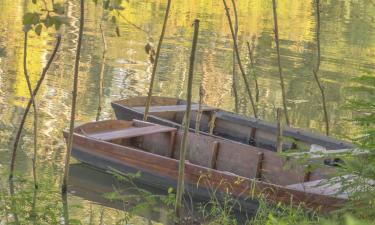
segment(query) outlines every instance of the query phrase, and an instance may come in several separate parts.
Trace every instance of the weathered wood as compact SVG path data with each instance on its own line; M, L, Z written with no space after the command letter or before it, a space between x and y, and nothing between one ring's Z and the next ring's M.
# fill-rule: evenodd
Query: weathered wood
M168 112L185 112L186 110L186 105L169 105L165 106L151 106L149 110L149 113ZM202 111L210 111L215 110L215 108L207 106L202 105ZM198 111L199 109L199 104L192 104L191 109L193 111ZM134 107L135 110L142 112L144 112L145 108L146 107Z
M218 155L219 153L219 142L215 141L212 146L212 155L210 163L210 168L215 169L216 169Z
M262 165L264 157L264 153L263 152L259 152L261 153L258 153L258 162L256 170L256 174L255 178L257 179L261 179L262 175Z
M176 131L172 131L171 134L169 145L169 152L168 156L171 158L175 157L174 156L175 145L176 139Z
M212 153L215 145L220 146L220 152L217 156L215 170L195 164L199 158L189 159L185 166L185 177L187 185L198 186L203 189L217 186L219 192L226 190L219 184L227 183L231 188L233 195L237 197L246 197L249 192L254 192L256 196L263 193L269 201L297 205L304 202L306 207L326 211L338 209L346 200L327 195L321 195L313 192L298 190L284 185L301 183L303 178L293 179L298 174L303 177L303 170L293 168L291 172L283 170L283 160L275 153L258 148L210 136L196 134L191 132L188 139L200 144L196 147L189 145L190 150L197 151L196 157L205 151ZM168 157L169 146L171 135L164 133L160 136L154 136L159 134L147 135L140 137L135 137L137 141L123 142L118 144L91 138L76 132L74 136L73 155L86 162L104 169L111 167L122 170L122 168L131 168L135 171L140 170L158 177L165 177L177 183L178 171L178 160ZM110 120L106 126L104 121L98 123L107 130L115 122ZM91 123L77 127L76 131L95 126ZM156 151L151 151L158 141L162 141L161 148ZM181 138L181 132L176 132L176 146ZM106 163L98 163L94 158L103 159ZM206 173L210 179L201 179ZM121 123L125 128L130 122ZM259 176L262 180L253 180ZM285 181L292 179L293 183ZM85 158L79 158L84 154ZM65 138L69 136L65 133ZM161 181L158 185L162 185Z
M249 144L249 135L252 128L256 128L256 138L257 146L261 146L271 150L276 151L276 138L277 128L276 124L253 118L246 117L222 110L218 109L209 112L215 117L215 126L204 125L207 121L201 121L201 129L205 126L210 127L205 132L210 134L210 129L216 135L244 143ZM293 147L298 149L305 148L309 149L311 144L316 144L324 147L330 150L338 149L353 148L353 145L345 141L339 140L322 135L316 134L298 129L287 127L283 127L283 134L284 138L283 149L285 150ZM115 111L117 118L127 120L143 118L142 112L133 109L136 107L144 106L145 101L145 97L135 97L118 101L112 102L112 106ZM168 114L164 114L162 111L149 116L149 121L160 124L177 127L181 126L180 116L172 117ZM152 106L161 106L178 104L179 105L185 105L186 101L173 98L163 97L152 97ZM297 146L293 146L293 143L297 143ZM294 141L288 141L288 139L293 139ZM178 114L183 114L183 112L178 112ZM221 130L220 133L216 131ZM201 131L200 133L205 133Z
M137 127L122 129L124 130L107 131L96 133L86 134L90 137L97 139L103 140L105 141L118 139L125 138L129 138L146 135L165 132L173 132L177 130L176 128L165 127L165 126L154 125L154 126Z

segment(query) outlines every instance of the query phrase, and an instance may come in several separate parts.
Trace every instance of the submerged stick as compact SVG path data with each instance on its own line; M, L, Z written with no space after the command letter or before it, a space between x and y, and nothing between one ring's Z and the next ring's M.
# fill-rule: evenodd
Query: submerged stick
M249 42L247 42L247 45L249 57L250 61L251 69L255 84L256 97L255 97L257 104L259 101L259 87L257 77L255 73L254 54L253 56L254 48L254 43L252 43L252 47L251 48Z
M325 122L326 134L328 137L330 128L329 127L329 122L328 113L326 105L326 99L325 92L324 88L319 79L318 75L320 68L321 57L320 40L320 0L316 0L315 5L316 3L316 18L317 22L316 23L316 38L317 56L317 60L315 68L313 70L313 74L316 82L320 91L322 99L322 104Z
M100 24L100 28L103 45L102 58L101 68L99 78L99 93L98 106L96 118L96 121L99 121L102 109L102 104L103 86L103 80L105 68L106 56L107 49L107 45L103 29L102 28L102 21Z
M32 170L34 182L34 188L38 188L37 178L36 171L37 148L37 133L38 115L36 103L32 88L30 79L27 68L27 56L28 36L28 31L24 32L24 51L23 64L24 74L28 89L30 95L30 99L31 99L34 112L34 120L33 124L34 128L33 147L34 148L32 160Z
M276 45L277 55L278 69L282 94L282 98L284 111L286 122L287 125L290 126L286 102L286 97L284 80L282 72L281 61L280 53L279 40L278 26L277 11L276 0L272 0L273 6L274 27L275 43Z
M9 179L13 178L14 169L15 165L15 160L17 155L17 151L19 143L23 129L26 119L31 107L32 103L32 99L29 99L28 103L23 114L20 125L17 131L16 137L14 143L12 153L10 168L10 172ZM54 49L46 65L43 69L40 77L35 87L33 92L33 96L36 96L39 90L52 63L60 46L61 42L61 37L62 36L58 35Z
M235 33L233 27L230 15L228 6L227 5L226 0L223 0L224 5L225 7L226 13L232 36L234 44L237 61L246 87L247 93L249 97L252 106L254 117L257 118L258 118L256 106L250 89L250 86L246 77L246 75L242 65L239 52L238 47L237 41L235 37Z
M235 45L233 44L232 65L232 86L235 99L235 112L238 113L239 111L239 103L237 87L236 67L236 62ZM235 0L231 0L233 6L235 21L234 26L235 38L237 41L238 37L238 16L236 4Z
M71 114L70 119L69 138L68 136L67 151L65 161L65 167L63 180L62 187L62 195L66 195L67 191L67 187L69 171L70 158L71 154L73 140L74 128L75 119L76 103L78 88L78 79L79 71L80 55L82 42L84 22L84 0L80 0L80 22L78 38L77 45L75 60L74 71L73 90Z
M194 25L194 32L190 59L189 74L188 78L187 97L187 101L185 117L184 131L181 143L180 153L179 166L179 172L177 190L176 197L175 212L178 219L181 215L181 207L182 197L184 190L184 186L185 164L185 159L187 146L187 142L190 124L191 103L192 95L192 85L194 69L194 65L196 48L198 39L199 24L199 20L195 18Z
M276 148L278 153L281 153L282 151L283 142L282 139L283 132L282 123L282 110L281 108L277 108L276 112L277 128L277 141Z
M159 40L156 52L155 59L152 72L150 84L147 98L146 103L143 121L147 121L149 111L149 107L150 107L153 89L154 82L156 74L156 71L158 63L160 52L162 44L164 37L168 19L171 4L171 0L168 0L164 21L161 34Z

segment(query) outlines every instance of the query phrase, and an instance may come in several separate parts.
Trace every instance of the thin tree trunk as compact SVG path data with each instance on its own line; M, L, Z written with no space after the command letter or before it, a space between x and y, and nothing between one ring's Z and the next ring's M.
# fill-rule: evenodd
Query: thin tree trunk
M194 31L190 61L188 81L187 94L187 103L185 116L184 131L181 143L180 153L179 168L179 172L177 190L176 197L175 212L178 219L181 215L181 207L182 197L184 190L184 186L185 164L185 159L187 146L187 142L190 124L191 103L192 95L192 84L194 71L194 67L195 55L198 38L199 24L199 20L195 18L194 25Z
M238 113L239 111L239 102L237 86L238 86L236 72L236 58L235 47L233 44L232 65L232 84L235 100L235 112ZM234 28L235 35L236 41L238 38L238 16L236 4L235 0L231 0L233 7L235 19Z
M283 105L286 122L287 125L290 126L290 122L289 120L286 102L286 97L284 80L282 72L281 61L280 54L279 39L278 26L277 11L276 0L272 0L273 4L273 8L274 26L275 44L276 44L277 56L278 66L280 82L282 94Z
M330 131L328 113L326 105L326 99L324 86L322 85L318 76L320 68L321 57L320 40L320 0L316 0L315 5L316 3L316 38L317 56L317 60L315 68L313 70L313 74L319 89L321 93L323 110L324 114L325 122L326 134L328 137Z
M232 36L234 44L235 50L236 55L238 64L244 81L249 98L252 106L253 112L255 118L258 118L256 107L252 94L250 88L250 86L246 77L246 75L242 65L238 48L237 40L236 39L235 34L232 23L228 6L227 5L226 0L223 0L224 5L225 7L226 13Z
M31 99L34 112L34 120L33 124L34 128L33 147L34 148L32 160L32 170L34 182L34 188L38 188L37 178L36 171L37 148L37 134L38 128L37 130L38 118L38 113L35 99L32 88L30 79L27 68L27 57L28 37L28 32L24 32L24 51L23 64L24 74L28 89L30 95L30 99Z
M9 179L9 186L11 206L11 211L13 215L15 224L20 224L18 216L16 203L15 196L14 183L13 179Z
M204 89L202 84L200 85L199 94L199 106L198 111L196 116L195 133L199 134L200 130L200 125L202 114L203 113L202 108L204 93Z
M99 94L97 114L96 117L96 121L99 121L102 109L102 105L103 87L103 80L105 68L105 64L106 58L105 56L107 51L107 45L103 29L102 28L102 23L100 23L100 28L103 45L102 60L100 73L99 80Z
M164 21L161 34L159 40L159 41L156 52L155 59L152 72L150 84L147 97L144 115L143 121L147 121L149 111L149 107L150 107L153 90L154 82L156 74L156 71L158 63L160 52L166 29L169 13L171 4L171 0L168 0Z
M78 88L78 79L79 71L80 55L82 42L84 23L84 0L80 0L80 22L78 38L77 45L75 60L74 73L73 89L72 104L70 120L69 136L67 146L67 151L65 161L65 167L63 180L62 187L62 195L66 195L67 191L67 187L69 171L70 158L71 154L73 139L75 119L76 103Z
M248 52L250 61L251 69L254 79L255 84L256 96L256 101L258 104L259 100L259 87L257 77L255 73L255 68L253 52L254 52L254 46L252 47L251 48L249 42L247 42Z
M9 179L12 179L13 177L14 170L15 166L15 160L17 155L17 151L19 143L23 129L26 119L31 107L32 103L32 99L29 99L28 103L25 109L19 128L18 128L12 151L12 154L10 168L10 172ZM61 37L62 36L58 35L54 50L53 51L45 67L44 67L40 77L35 87L33 92L33 96L36 96L45 77L55 57L61 42Z
M276 148L278 153L281 153L282 151L283 142L282 139L283 132L282 121L282 110L281 108L277 108L276 112L277 128L277 144Z

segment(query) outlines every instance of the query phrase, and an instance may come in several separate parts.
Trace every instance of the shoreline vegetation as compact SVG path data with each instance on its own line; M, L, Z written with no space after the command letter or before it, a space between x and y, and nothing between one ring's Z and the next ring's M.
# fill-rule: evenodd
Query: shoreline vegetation
M184 184L185 154L180 154L178 189L158 190L138 184L137 179L143 174L123 174L111 168L104 172L81 164L70 163L74 128L79 112L81 81L80 75L82 67L87 66L82 60L87 34L94 31L85 28L85 16L92 7L85 7L90 4L95 4L94 10L100 10L98 27L101 44L100 73L96 75L100 87L95 117L90 120L97 120L108 117L104 112L106 85L106 71L109 67L111 43L107 41L112 35L119 39L131 35L131 31L119 28L120 19L147 36L145 51L152 71L144 86L148 86L148 98L143 119L147 122L151 98L154 94L159 71L165 71L158 62L163 55L163 50L169 51L168 20L175 12L174 0L164 0L165 10L163 16L163 22L156 51L153 46L151 31L132 22L127 17L129 0L80 0L76 10L79 14L75 42L74 72L68 76L73 86L72 91L66 91L71 99L70 112L69 138L64 153L53 152L54 157L65 155L64 166L57 165L47 157L40 139L42 126L40 122L41 114L39 100L48 101L38 94L47 76L53 73L50 69L55 60L66 51L64 44L69 41L67 36L61 35L62 29L70 29L68 15L71 3L57 0L25 0L26 5L32 6L23 13L22 27L13 28L23 31L22 71L27 87L28 99L19 124L14 126L14 133L5 152L9 154L9 166L0 164L0 224L153 224L159 222L166 224L177 224L238 225L242 224L267 225L279 224L320 225L359 225L374 224L375 207L375 76L371 71L352 80L352 86L343 88L342 92L350 92L352 97L345 100L345 107L338 109L351 111L351 121L358 129L355 138L351 138L357 149L365 151L364 155L346 154L340 155L340 161L334 162L336 170L334 177L340 177L341 193L350 193L348 203L342 208L327 214L305 209L302 204L297 206L266 202L266 196L249 194L249 198L258 200L257 211L246 211L232 195L231 187L223 181L224 193L219 195L217 185L210 188L210 199L206 201L193 200ZM238 9L244 6L235 0L224 0L220 2L223 22L229 30L230 42L229 46L231 71L228 76L232 82L229 86L233 94L233 104L235 113L250 112L254 118L263 118L263 113L260 105L267 91L261 84L257 66L259 51L267 51L257 46L256 39L260 34L244 37L240 26L243 21ZM278 0L267 0L273 24L273 39L270 43L268 51L275 55L279 81L277 85L281 94L277 105L272 103L276 112L277 130L277 153L289 158L288 152L283 152L283 127L293 125L295 121L288 90L289 65L285 63L285 41L279 36L283 25L279 22ZM206 78L197 82L194 69L202 58L199 49L205 38L200 32L206 28L205 18L198 18L191 22L193 26L183 26L184 31L194 38L191 45L185 48L191 49L188 75L181 81L185 91L179 94L187 96L187 105L183 128L184 132L181 147L183 153L189 144L187 135L193 95L199 97L199 110L196 121L202 118L202 104L211 91L220 92L217 88L208 91ZM314 92L320 98L322 119L318 127L323 127L326 135L332 135L335 124L330 121L333 108L326 91L328 84L322 66L324 62L324 50L321 43L324 1L312 0L312 13L315 18L315 49L313 58L312 78L316 82ZM56 39L35 83L31 74L36 72L29 64L31 56L28 51L31 38L42 39L49 35L56 35ZM25 153L25 148L31 149L31 169L16 158ZM249 143L257 147L255 129L251 133ZM209 177L202 174L199 182L205 181L209 183ZM103 21L111 21L111 30L105 27ZM120 88L132 89L130 82ZM24 128L32 118L31 129ZM196 83L200 84L198 93L194 87ZM239 74L242 78L242 83L237 79ZM83 207L81 201L88 202ZM195 132L199 135L199 126Z

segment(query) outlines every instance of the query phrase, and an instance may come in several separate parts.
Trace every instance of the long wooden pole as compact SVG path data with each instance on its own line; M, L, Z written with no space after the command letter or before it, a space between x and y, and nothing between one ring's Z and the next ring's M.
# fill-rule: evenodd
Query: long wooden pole
M231 32L234 44L234 47L237 59L237 62L239 66L245 85L252 107L253 111L253 114L255 118L258 118L256 106L251 92L249 83L246 76L245 72L242 65L238 48L238 46L234 31L230 14L229 9L227 5L226 0L223 0L224 5L226 12L227 17Z
M320 0L316 0L315 5L316 3L316 38L317 56L317 60L315 68L313 70L313 74L321 94L324 117L325 121L326 134L328 137L330 131L328 113L327 109L326 102L325 90L318 76L318 75L320 68L321 57L320 38Z
M169 13L171 4L171 0L168 0L164 21L161 34L159 40L156 52L155 59L152 72L150 84L147 97L144 115L143 121L147 121L148 116L149 112L149 107L150 107L153 90L154 82L156 74L156 71L158 63L160 53L162 44L164 37L166 29Z
M64 196L67 192L67 187L69 171L70 158L71 154L73 139L74 128L75 120L76 102L78 89L78 82L79 68L81 48L82 42L84 23L84 0L80 0L80 22L77 46L75 59L74 74L72 100L72 106L71 110L70 123L69 136L67 146L67 151L65 161L65 167L63 180L62 187L62 193Z
M12 179L13 177L14 170L15 166L15 161L17 154L18 147L21 136L26 119L32 105L32 99L30 98L23 114L20 125L18 128L12 151L11 161L10 168L10 172L9 179ZM39 90L52 63L56 55L61 43L61 35L58 35L54 49L46 65L43 69L40 77L33 91L33 96L36 96Z
M187 146L187 142L190 124L191 105L192 93L192 84L194 71L194 67L195 55L198 38L199 24L199 20L195 18L194 25L194 32L191 51L190 60L187 93L187 100L186 111L185 116L184 131L181 143L180 153L179 168L179 172L177 190L176 197L175 212L178 219L181 215L181 207L182 197L184 190L185 159Z
M32 170L35 188L38 188L37 178L36 169L37 149L37 135L38 127L37 129L38 119L38 113L35 99L30 79L28 72L27 65L27 57L28 37L28 31L24 32L24 51L23 64L24 74L28 89L30 95L30 99L31 99L34 112L34 119L33 124L34 128L33 147L34 148L32 160Z
M276 0L272 0L273 6L274 27L274 29L275 41L277 53L277 58L279 74L281 88L282 94L283 107L286 121L286 123L289 127L290 125L290 123L287 109L286 100L285 86L284 82L284 78L282 73L281 60L280 54L279 39L278 25L277 12Z

